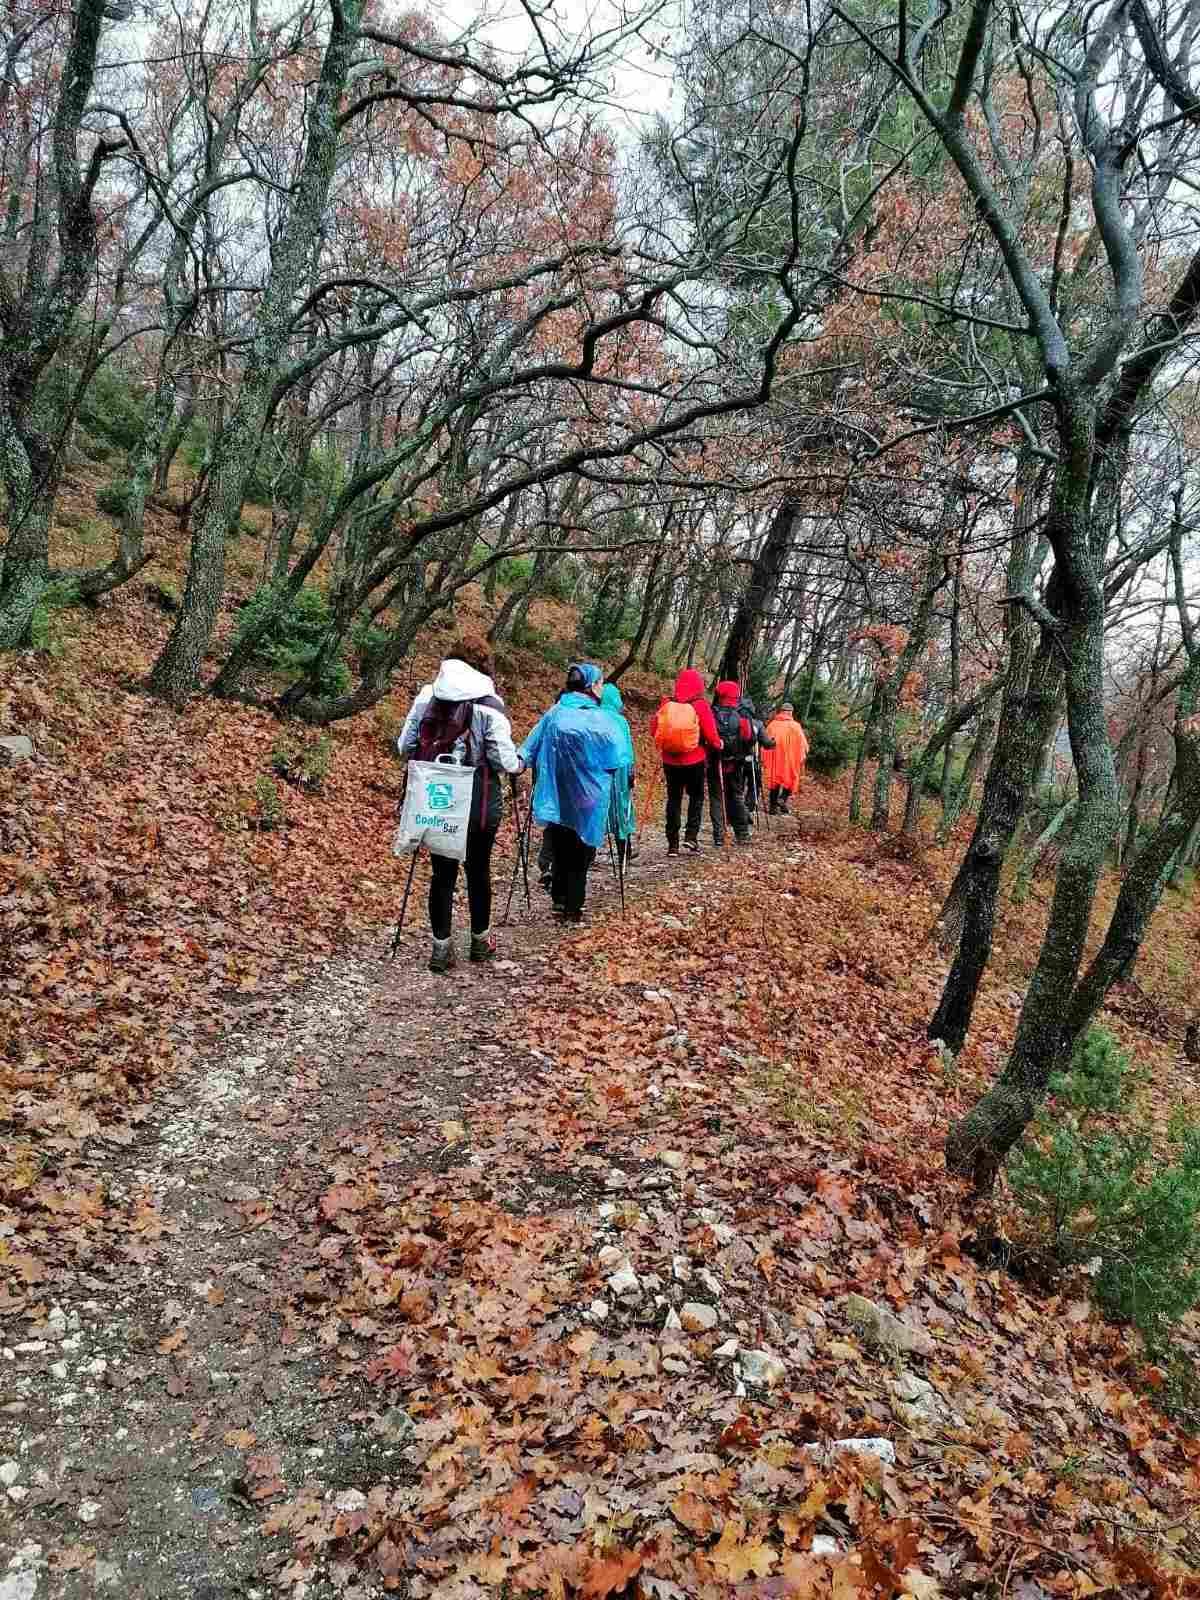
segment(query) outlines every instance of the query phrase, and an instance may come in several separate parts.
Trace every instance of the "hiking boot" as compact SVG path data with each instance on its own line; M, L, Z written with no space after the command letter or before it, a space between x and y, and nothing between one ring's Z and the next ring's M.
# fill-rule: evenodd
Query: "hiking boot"
M497 950L495 937L489 930L479 934L471 934L469 957L471 961L477 963L490 961L495 957Z
M453 969L456 964L456 955L452 938L440 939L434 938L432 942L432 950L428 969L434 974L444 974Z
M673 843L668 843L667 852L667 857L678 857L680 853L680 847L677 841Z
M702 848L698 839L685 839L683 842L683 848L693 854L699 854Z
M640 853L640 848L631 837L628 843L627 852L627 860L632 863L637 860Z
M747 845L751 843L751 836L748 830L747 832L741 833L735 835L735 841L737 845Z

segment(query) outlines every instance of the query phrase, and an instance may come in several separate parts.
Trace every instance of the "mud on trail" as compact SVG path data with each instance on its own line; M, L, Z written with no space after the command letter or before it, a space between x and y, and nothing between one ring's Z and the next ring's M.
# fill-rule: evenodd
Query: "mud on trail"
M588 926L557 930L536 887L490 966L430 976L424 932L408 933L395 963L375 948L318 965L173 1081L136 1139L109 1162L109 1200L141 1221L126 1256L87 1268L0 1320L0 1600L376 1596L701 1600L771 1594L817 1597L1180 1593L1138 1581L1190 1556L1200 1475L1195 1443L1148 1405L1130 1345L1068 1293L1048 1302L969 1258L971 1224L940 1165L939 1133L991 1064L1006 992L998 979L984 1000L984 1042L953 1083L922 1033L942 972L924 939L938 897L926 873L836 826L817 808L756 837L751 848L667 861L661 837L648 837L623 917L604 862L595 867Z

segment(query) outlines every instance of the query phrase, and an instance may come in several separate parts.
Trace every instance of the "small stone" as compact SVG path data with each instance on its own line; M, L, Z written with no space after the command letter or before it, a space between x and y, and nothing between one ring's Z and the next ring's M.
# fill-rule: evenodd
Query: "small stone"
M662 1164L677 1172L683 1171L687 1165L687 1157L683 1153L673 1150L659 1152L659 1159Z
M6 1490L7 1498L17 1504L21 1503L28 1497L29 1489L25 1487L14 1485Z
M45 1352L47 1345L44 1341L35 1340L33 1341L26 1341L18 1344L14 1347L17 1354L37 1354Z
M841 1452L871 1455L890 1465L894 1465L896 1458L894 1444L886 1438L874 1437L870 1438L833 1440L802 1445L801 1449L807 1454L828 1459Z
M690 1332L709 1332L716 1326L718 1319L717 1311L711 1306L698 1302L687 1302L682 1306L680 1314L683 1327Z
M97 1559L94 1569L94 1580L97 1588L114 1586L120 1579L121 1575L120 1570L113 1562Z
M100 1514L102 1508L99 1502L91 1499L85 1499L80 1504L77 1511L78 1519L83 1523L89 1525L95 1523Z
M634 1299L640 1295L641 1287L638 1279L630 1265L626 1263L608 1279L608 1286L614 1296L620 1299Z
M337 1510L344 1512L351 1512L364 1509L367 1504L367 1496L359 1489L346 1489L335 1496L334 1505Z
M814 1556L825 1557L832 1557L840 1555L843 1551L841 1545L837 1539L827 1535L813 1535L811 1547L811 1552Z
M850 1294L843 1303L845 1313L849 1321L869 1344L888 1351L932 1355L935 1349L934 1342L924 1330L905 1321L885 1308L857 1294Z
M611 1245L605 1245L598 1253L598 1261L601 1267L606 1270L614 1270L625 1261L625 1254L618 1247Z
M395 1441L403 1444L408 1442L415 1436L416 1424L408 1412L399 1407L393 1407L383 1414L381 1421L383 1430Z
M719 1246L723 1248L733 1242L736 1237L736 1232L729 1224L719 1223L709 1224Z
M692 1274L690 1263L686 1257L681 1255L674 1255L672 1263L672 1276L676 1282L683 1283L690 1281Z
M192 1507L197 1511L205 1514L217 1511L221 1504L219 1491L216 1487L209 1485L201 1485L193 1488L191 1492Z
M690 1369L688 1362L683 1358L676 1356L663 1358L662 1365L664 1370L675 1375L686 1375Z
M710 1226L717 1224L719 1220L719 1213L712 1208L708 1207L703 1207L698 1210L698 1215L701 1221Z
M733 1358L737 1355L739 1348L739 1342L737 1338L731 1337L713 1352L714 1359L721 1360L728 1360Z
M49 1370L52 1376L60 1380L65 1380L68 1376L69 1370L66 1362L59 1361L51 1364Z
M15 1460L7 1460L0 1464L0 1484L10 1486L18 1481L20 1474L19 1463Z
M34 1600L38 1583L37 1572L28 1567L19 1567L14 1570L11 1566L9 1572L0 1578L0 1600Z
M739 1374L746 1383L770 1390L778 1388L786 1381L787 1373L785 1363L772 1352L761 1349L743 1351L738 1362Z
M51 1308L46 1320L52 1332L60 1337L66 1331L68 1324L67 1316L60 1306L56 1305Z
M609 1221L616 1215L616 1204L610 1201L605 1201L598 1207L598 1214L602 1221Z
M721 1298L724 1289L720 1282L710 1270L702 1267L697 1270L695 1275L697 1280L706 1291L716 1299Z
M603 1321L608 1317L610 1309L608 1302L602 1299L596 1299L589 1304L586 1315L593 1321Z
M663 1323L664 1330L679 1330L683 1327L679 1316L672 1306L668 1310Z
M605 1181L606 1188L613 1190L624 1188L628 1181L627 1174L620 1170L613 1168L607 1175Z
M32 759L33 747L31 739L26 736L15 735L0 738L0 766L10 766Z
M676 931L682 931L685 927L684 922L673 916L667 915L660 918L660 926Z
M108 1363L105 1358L101 1357L94 1360L86 1366L84 1370L90 1375L96 1377L102 1377L107 1371Z

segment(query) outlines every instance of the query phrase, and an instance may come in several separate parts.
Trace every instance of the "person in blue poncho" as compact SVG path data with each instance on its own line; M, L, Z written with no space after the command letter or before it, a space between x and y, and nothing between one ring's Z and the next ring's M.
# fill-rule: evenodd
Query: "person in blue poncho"
M609 829L615 840L618 857L623 866L627 858L631 862L637 855L634 839L636 824L633 796L636 757L630 727L623 709L623 699L615 683L606 683L601 696L601 708L614 721L622 747L622 764L613 774L613 790Z
M519 750L526 765L536 767L532 816L545 830L552 856L551 892L556 914L568 923L581 922L588 872L607 830L613 787L613 774L621 767L625 754L614 719L600 707L601 670L591 663L571 665L565 690L556 704L541 717Z

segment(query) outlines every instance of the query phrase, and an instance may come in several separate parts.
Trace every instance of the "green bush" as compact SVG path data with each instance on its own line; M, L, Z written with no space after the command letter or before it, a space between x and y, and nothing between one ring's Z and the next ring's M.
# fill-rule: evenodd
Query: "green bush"
M811 706L806 716L804 710L809 698L810 679L806 674L792 682L785 697L793 703L797 717L802 721L809 741L808 770L826 777L835 777L856 754L855 737L845 723L842 711L829 684L819 677L812 686Z
M150 402L150 391L138 386L118 367L110 363L101 367L85 391L78 415L79 423L93 439L102 440L126 452L133 450L140 442L148 417Z
M1104 1027L1094 1026L1078 1041L1067 1070L1051 1079L1050 1088L1056 1100L1086 1117L1091 1114L1117 1112L1127 1104L1134 1086L1130 1070L1133 1058Z
M606 590L602 585L591 598L580 619L579 637L582 650L589 656L603 659L624 649L636 632L638 617L635 609L628 607L622 597Z
M331 766L333 744L331 735L326 733L310 741L293 742L283 735L276 741L271 754L271 765L275 773L296 786L309 791L320 791Z
M551 665L565 667L570 664L571 656L567 648L552 637L547 630L523 624L514 628L511 636L513 645L519 648L530 650L538 654Z
M771 702L771 689L780 677L781 663L768 653L758 652L752 657L746 675L744 689L759 710L765 707Z
M117 478L98 490L95 496L97 507L115 518L120 518L124 515L132 488L126 479Z
M254 648L254 659L271 669L295 678L307 675L319 655L332 627L333 617L327 598L319 589L304 587L275 614ZM274 607L277 593L268 585L257 590L238 612L236 636L238 641ZM349 688L350 676L339 651L323 656L316 686L318 693L329 695L344 693Z
M273 831L282 825L285 819L283 802L277 787L271 778L261 774L255 783L256 821L259 829L263 831Z
M105 441L95 439L86 433L81 433L78 442L78 447L85 458L95 463L102 464L108 461L114 453L113 446Z
M1176 1159L1162 1163L1146 1135L1085 1135L1073 1121L1050 1132L1043 1121L1034 1137L1023 1142L1009 1159L1008 1175L1016 1201L1041 1231L1053 1256L1064 1265L1087 1266L1092 1276L1092 1295L1109 1317L1135 1325L1152 1351L1163 1348L1168 1330L1200 1300L1200 1128L1190 1125L1175 1130Z

